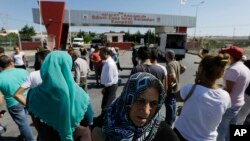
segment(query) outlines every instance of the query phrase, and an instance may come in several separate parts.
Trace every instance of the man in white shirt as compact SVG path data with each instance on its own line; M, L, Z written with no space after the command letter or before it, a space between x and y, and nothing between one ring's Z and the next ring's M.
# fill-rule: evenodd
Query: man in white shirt
M103 112L109 106L116 97L116 92L118 85L118 70L116 64L112 58L111 57L111 51L107 48L105 47L100 49L100 56L103 61L103 66L101 74L101 84L105 86L104 87L102 91L103 97L101 107Z
M81 58L80 59L81 55L80 51L76 50L75 49L72 55L73 63L73 65L74 79L76 83L86 91L87 89L87 76L89 72L89 66L86 60L85 60Z
M26 105L26 100L24 96L23 95L23 94L27 89L36 87L38 85L42 83L41 75L40 74L40 70L36 70L38 71L34 71L30 73L28 77L27 77L25 81L17 90L13 96L18 102L24 105ZM42 63L45 58L50 52L50 50L42 50L44 51L37 52L38 59L38 63L39 61L41 65Z

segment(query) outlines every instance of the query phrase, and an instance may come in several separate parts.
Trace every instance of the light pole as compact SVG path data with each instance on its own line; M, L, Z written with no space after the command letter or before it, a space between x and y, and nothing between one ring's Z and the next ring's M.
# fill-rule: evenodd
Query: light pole
M38 0L39 10L39 15L40 29L40 37L41 47L43 47L42 34L43 36L42 31L42 11L41 4L41 0Z
M196 13L195 18L196 16L196 22L194 32L194 38L195 40L197 26L198 10L199 6L200 6L205 3L205 1L201 1L200 3L195 5L191 5L191 6L196 7Z
M69 26L69 30L68 28L69 32L69 41L71 45L71 24L70 13L70 9L68 7L68 12Z
M20 35L21 34L17 33L18 39L20 50L22 50L22 47Z

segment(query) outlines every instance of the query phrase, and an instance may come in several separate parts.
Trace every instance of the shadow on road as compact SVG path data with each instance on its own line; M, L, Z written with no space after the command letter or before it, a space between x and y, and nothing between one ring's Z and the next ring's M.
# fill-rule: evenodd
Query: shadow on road
M20 138L16 137L2 137L4 136L0 137L0 141L22 141Z
M99 86L94 82L89 82L87 88L90 89L94 89L92 88L97 89L102 89L104 87L100 85Z

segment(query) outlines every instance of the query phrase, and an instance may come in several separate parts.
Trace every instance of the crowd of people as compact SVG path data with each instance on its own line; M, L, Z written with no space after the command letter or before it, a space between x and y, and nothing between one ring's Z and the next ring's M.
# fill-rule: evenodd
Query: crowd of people
M26 69L28 62L27 58L19 47L14 47L14 51L13 55L9 56L5 54L4 50L0 47L0 89L1 93L0 100L1 105L4 99L9 113L13 120L18 126L21 136L26 141L51 141L119 141L123 140L134 141L164 141L162 140L183 141L187 140L194 141L229 141L229 125L243 125L250 112L250 91L249 83L250 81L250 63L244 56L244 52L242 48L235 46L231 46L226 48L222 48L218 54L209 54L209 50L204 50L198 53L201 59L196 73L194 82L180 86L180 75L185 75L185 71L190 66L186 66L179 61L175 60L175 52L171 50L167 51L165 57L166 64L162 65L157 62L158 58L157 49L146 47L141 47L137 50L133 48L132 57L133 67L131 71L130 76L123 89L121 95L117 98L117 91L119 80L119 71L122 71L119 61L119 50L109 44L103 47L96 45L91 47L89 53L83 46L78 50L68 46L68 51L49 50L40 46L35 55L35 71L30 73ZM94 115L90 98L88 92L88 78L90 70L95 72L96 87L102 87L101 115ZM27 118L29 114L39 135L34 137ZM176 112L176 101L184 103L178 118ZM218 79L224 79L224 86L217 84ZM162 115L161 110L164 104L166 111L165 115Z

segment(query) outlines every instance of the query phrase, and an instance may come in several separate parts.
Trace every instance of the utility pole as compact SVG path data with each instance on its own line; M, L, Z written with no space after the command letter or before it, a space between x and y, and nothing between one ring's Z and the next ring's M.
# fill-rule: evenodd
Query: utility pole
M68 12L69 26L69 41L71 45L71 37L72 39L71 34L71 29L70 31L71 27L71 18L70 14L71 12L69 8L68 7Z
M42 35L43 37L42 30L42 13L41 8L42 10L41 5L41 0L38 0L39 10L39 15L40 29L40 37L41 35L40 40L42 48L43 46L43 41L42 38L43 40Z
M196 35L197 24L198 14L198 10L199 6L200 6L205 3L205 1L201 1L200 3L195 5L191 5L191 6L196 7L196 11L195 15L196 19L196 23L194 31L194 39Z
M0 13L0 19L2 23L2 29L3 27L6 31L7 27L8 19L8 14L4 14Z
M195 46L195 40L196 36L195 38L196 34L197 24L198 14L198 10L199 6L200 6L206 2L204 1L202 1L198 4L192 5L190 6L196 7L195 18L196 16L196 22L194 30L194 34L193 38L194 48Z

